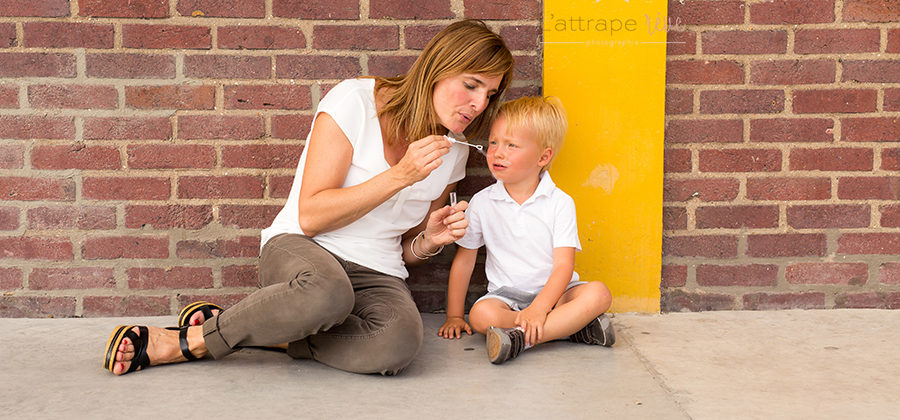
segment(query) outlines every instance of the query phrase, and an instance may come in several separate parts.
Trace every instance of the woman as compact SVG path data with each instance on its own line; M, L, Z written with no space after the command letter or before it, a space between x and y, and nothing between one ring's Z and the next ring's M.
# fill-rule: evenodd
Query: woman
M311 358L335 368L358 373L397 374L411 362L422 344L423 323L404 280L409 276L404 265L419 263L440 252L443 246L463 236L467 224L463 211L468 203L461 202L452 208L443 204L464 174L468 148L448 141L444 134L484 135L512 76L513 59L502 39L478 20L465 20L449 25L430 41L407 75L395 78L366 78L347 80L335 86L320 102L287 202L271 226L263 231L259 268L260 289L224 312L212 304L191 305L182 312L183 328L118 327L108 341L105 367L118 376L148 366L210 357L217 360L244 346L280 346L293 358Z

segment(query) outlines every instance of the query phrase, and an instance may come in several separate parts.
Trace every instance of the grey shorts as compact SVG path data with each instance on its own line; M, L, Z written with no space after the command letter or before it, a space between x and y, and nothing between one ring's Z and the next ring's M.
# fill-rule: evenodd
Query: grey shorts
M497 299L508 305L512 310L521 311L530 305L539 293L532 293L511 287L504 286L486 294L478 299L475 304L485 299ZM576 286L588 283L584 281L572 281L566 286L566 291Z

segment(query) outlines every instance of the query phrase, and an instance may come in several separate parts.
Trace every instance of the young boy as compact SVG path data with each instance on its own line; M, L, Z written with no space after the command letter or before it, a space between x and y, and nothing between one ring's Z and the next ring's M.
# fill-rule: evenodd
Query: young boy
M448 289L447 320L437 333L446 338L459 338L463 329L469 334L474 330L485 335L489 360L497 365L515 357L522 351L537 344L568 337L571 341L609 346L615 342L614 330L604 312L611 306L611 296L607 287L599 281L583 282L574 271L574 254L581 247L577 232L574 201L554 184L546 170L559 150L567 129L565 110L556 98L524 97L502 105L491 129L487 159L489 168L497 182L474 195L466 212L469 223L465 236L457 241L458 249L451 268ZM476 301L469 314L470 327L463 318L465 296L476 259L477 249L486 246L487 256L485 269L488 280L488 293Z

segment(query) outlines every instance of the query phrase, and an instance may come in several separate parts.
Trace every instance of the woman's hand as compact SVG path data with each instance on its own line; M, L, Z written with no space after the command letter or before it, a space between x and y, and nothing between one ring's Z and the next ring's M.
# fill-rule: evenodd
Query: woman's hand
M445 322L438 331L438 335L448 339L457 338L461 338L463 330L469 335L472 335L472 330L468 323L461 317L448 316Z
M434 250L444 245L452 243L464 236L468 223L464 212L468 206L467 201L461 201L452 207L448 205L435 210L429 215L428 220L423 237L423 246L427 250Z
M440 166L443 162L441 157L449 153L451 144L447 139L439 135L431 135L417 141L410 143L405 154L398 163L391 168L395 175L406 185L411 185L426 178L432 171Z

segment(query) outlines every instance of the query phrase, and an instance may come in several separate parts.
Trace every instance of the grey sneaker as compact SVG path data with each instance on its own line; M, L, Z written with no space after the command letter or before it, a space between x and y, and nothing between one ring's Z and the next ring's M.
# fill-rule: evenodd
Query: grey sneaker
M525 336L522 330L515 328L499 328L491 326L486 333L486 347L490 361L494 364L500 364L516 357L523 351L525 343Z
M602 314L576 333L570 336L570 341L580 343L610 347L615 343L615 333L609 317L605 314Z

